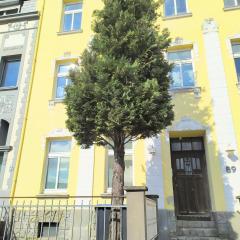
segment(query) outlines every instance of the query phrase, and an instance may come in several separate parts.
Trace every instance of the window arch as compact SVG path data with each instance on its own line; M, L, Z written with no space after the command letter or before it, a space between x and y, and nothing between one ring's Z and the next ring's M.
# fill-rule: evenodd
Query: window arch
M9 127L9 122L3 119L0 119L0 146L2 146L6 145L8 133Z

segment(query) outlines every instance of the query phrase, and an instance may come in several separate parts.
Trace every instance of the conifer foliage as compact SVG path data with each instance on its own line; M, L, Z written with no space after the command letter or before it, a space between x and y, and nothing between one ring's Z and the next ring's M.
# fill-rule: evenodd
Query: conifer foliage
M160 2L156 0L104 0L103 9L95 11L93 27L94 35L89 46L82 54L80 67L70 73L72 84L66 88L65 102L68 116L67 126L73 133L76 140L82 147L87 148L94 144L101 145L110 145L114 151L114 158L112 196L120 196L124 194L124 145L129 141L155 136L168 126L174 118L169 90L171 65L164 59L164 53L170 42L168 30L161 30L157 23ZM121 199L115 198L115 204L121 203Z

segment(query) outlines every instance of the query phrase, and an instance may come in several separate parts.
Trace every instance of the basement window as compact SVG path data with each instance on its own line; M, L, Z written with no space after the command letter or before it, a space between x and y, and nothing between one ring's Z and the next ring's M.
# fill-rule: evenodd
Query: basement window
M59 227L59 223L55 222L39 222L38 225L38 233L37 237L39 238L46 237L53 237L57 236L58 231Z

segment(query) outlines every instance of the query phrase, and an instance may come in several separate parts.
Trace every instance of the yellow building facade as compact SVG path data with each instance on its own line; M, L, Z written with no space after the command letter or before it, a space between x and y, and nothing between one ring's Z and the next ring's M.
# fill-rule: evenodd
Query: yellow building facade
M201 237L225 237L225 239L240 239L240 216L237 212L239 205L237 198L240 194L239 180L240 176L239 154L240 150L240 86L240 30L236 20L240 18L240 2L234 0L222 1L166 0L161 10L162 16L159 20L161 27L169 29L173 41L165 57L175 65L171 75L173 82L170 90L174 104L175 120L164 132L157 137L132 143L126 148L126 185L147 186L150 194L159 194L158 208L160 220L159 229L164 239L170 239L180 235L183 225L187 222L197 222L197 227L203 229L206 224L211 229L202 233ZM20 147L12 192L12 197L25 196L37 197L52 196L98 196L111 193L111 150L94 146L89 149L81 149L65 126L66 116L63 102L64 88L69 82L67 78L68 70L75 67L83 51L88 45L93 34L91 28L93 10L102 8L102 1L52 0L39 0L38 7L40 18L35 54L35 63L33 67L31 85L24 130ZM194 224L187 227L194 232Z

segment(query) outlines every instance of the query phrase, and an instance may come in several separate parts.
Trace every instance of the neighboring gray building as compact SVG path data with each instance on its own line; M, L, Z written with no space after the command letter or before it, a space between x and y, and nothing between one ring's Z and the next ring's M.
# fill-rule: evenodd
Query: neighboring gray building
M36 40L39 15L36 9L36 4L37 0L0 0L0 197L9 196L12 188L14 172L16 165L17 155L19 150L19 146L26 108L27 99L32 69L35 44Z

